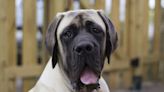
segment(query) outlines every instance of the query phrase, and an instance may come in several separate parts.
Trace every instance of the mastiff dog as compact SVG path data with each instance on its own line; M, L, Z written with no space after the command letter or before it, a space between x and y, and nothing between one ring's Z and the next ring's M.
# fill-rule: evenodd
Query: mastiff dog
M29 92L109 92L109 89L105 81L102 77L102 72L105 60L109 63L111 54L113 53L117 46L117 34L112 23L108 17L106 17L102 10L95 10L91 9L89 10L80 10L70 11L59 13L58 13L54 19L50 24L47 31L46 38L46 45L51 55L51 57L41 76L36 84Z

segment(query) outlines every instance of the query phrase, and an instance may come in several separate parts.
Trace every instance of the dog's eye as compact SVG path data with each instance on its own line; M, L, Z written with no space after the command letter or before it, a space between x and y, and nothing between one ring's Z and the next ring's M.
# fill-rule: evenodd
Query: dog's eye
M93 27L91 28L92 32L97 33L101 33L99 32L101 31L96 28Z
M65 38L71 38L73 34L72 33L71 31L68 31L63 34Z

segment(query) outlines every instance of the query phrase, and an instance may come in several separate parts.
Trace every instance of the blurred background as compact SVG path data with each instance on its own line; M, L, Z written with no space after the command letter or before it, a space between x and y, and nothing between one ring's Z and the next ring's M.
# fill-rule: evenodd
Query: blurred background
M111 92L164 92L164 0L0 0L0 92L26 92L34 86L45 66L50 56L47 51L44 43L46 30L48 25L53 18L56 14L58 12L81 9L100 9L104 10L107 16L111 19L114 24L119 37L119 45L117 50L112 56L110 64L105 64L103 75L108 84L110 88Z

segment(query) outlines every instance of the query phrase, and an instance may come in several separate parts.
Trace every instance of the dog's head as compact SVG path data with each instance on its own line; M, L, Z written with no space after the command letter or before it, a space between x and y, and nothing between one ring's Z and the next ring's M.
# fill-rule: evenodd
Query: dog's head
M54 20L52 22L49 26L46 36L46 45L48 49L52 56L52 67L54 68L57 62L59 63L60 69L61 67L64 71L75 89L79 89L85 85L85 86L95 84L97 84L98 81L100 76L101 76L101 72L104 65L105 58L107 57L109 63L110 56L112 52L116 49L117 45L117 35L113 25L111 21L106 17L102 11L98 10L79 10L75 11L71 11L62 13L58 13Z

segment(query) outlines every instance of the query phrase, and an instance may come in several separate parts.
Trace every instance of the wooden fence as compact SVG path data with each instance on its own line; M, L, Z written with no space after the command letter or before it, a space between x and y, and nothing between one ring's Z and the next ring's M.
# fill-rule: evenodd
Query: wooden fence
M15 11L15 0L0 0L0 92L16 92L16 82L17 78L21 78L23 81L23 87L22 85L23 92L27 92L35 83L42 71L48 59L48 56L45 48L44 41L45 34L48 23L50 22L57 12L62 11L68 10L73 8L72 0L44 0L44 24L42 30L43 43L39 44L36 38L36 34L38 30L36 23L36 0L23 0L23 27L22 52L22 56L21 65L17 65L18 58L17 57L18 51L15 33L16 32ZM119 18L120 14L120 0L112 0L112 7L110 15L109 15L113 22L119 35L119 47L112 57L112 61L110 65L105 65L104 73L105 73L104 77L106 78L109 83L110 87L114 89L122 87L123 88L127 88L131 86L131 80L133 72L130 66L130 59L138 56L141 60L141 64L137 71L139 71L138 75L143 75L146 80L147 76L147 63L149 54L148 51L149 44L148 41L148 29L149 13L148 0L126 0L125 11L125 21L121 22ZM151 54L154 58L150 63L156 65L152 67L154 71L153 72L154 79L155 79L158 67L159 51L159 25L160 9L159 5L161 0L156 0L155 15L154 20L155 25L155 29L153 53ZM93 4L89 4L89 0L81 0L80 3L81 8L86 8L105 9L105 0L94 0L97 1ZM41 63L38 63L38 55L41 59ZM38 45L41 45L41 49L38 48ZM142 74L141 70L144 70L144 74Z

